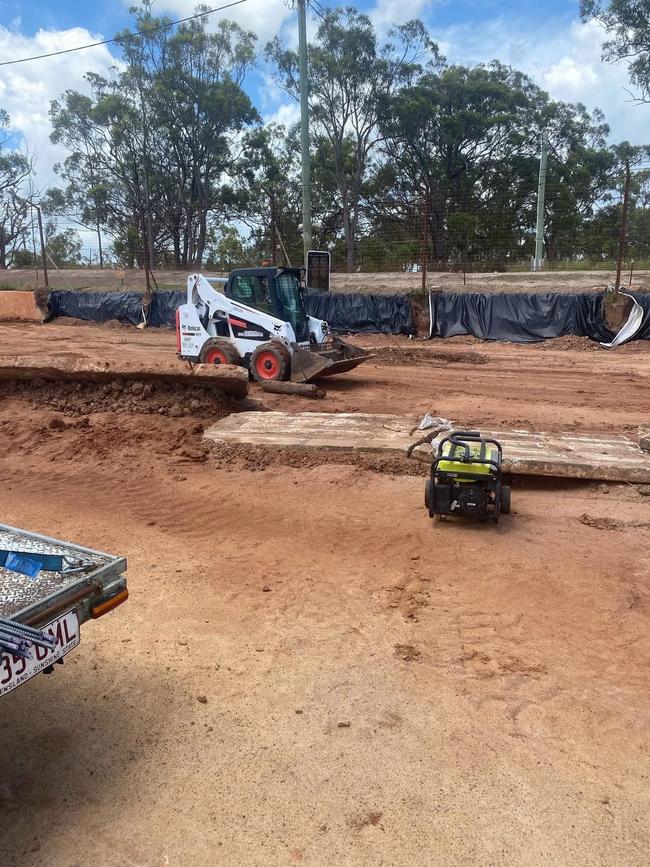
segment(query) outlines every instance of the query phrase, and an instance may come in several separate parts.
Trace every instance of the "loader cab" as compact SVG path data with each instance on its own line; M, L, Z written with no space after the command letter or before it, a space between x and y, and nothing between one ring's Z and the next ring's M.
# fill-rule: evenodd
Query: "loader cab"
M301 269L266 267L261 268L236 269L230 273L226 287L225 294L234 301L261 311L291 324L298 342L309 341L309 326L302 295Z

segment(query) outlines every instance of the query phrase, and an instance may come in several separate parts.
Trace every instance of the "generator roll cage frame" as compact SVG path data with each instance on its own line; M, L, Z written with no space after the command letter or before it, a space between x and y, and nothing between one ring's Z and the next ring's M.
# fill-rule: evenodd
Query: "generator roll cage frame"
M495 492L494 512L493 519L498 520L501 509L502 469L501 465L503 452L500 443L495 439L482 437L479 431L464 431L460 430L451 432L439 442L437 454L431 465L430 480L433 487L436 483L436 478L453 481L460 486L464 483L458 479L462 476L463 480L483 482L491 490ZM439 469L440 462L458 462L464 464L480 464L490 467L494 472L489 474L473 472L469 470L460 472ZM498 455L498 461L486 457L486 445L492 445L496 447ZM479 443L481 447L479 457L471 454L469 443ZM443 448L449 441L452 445L451 454L443 455ZM434 500L432 496L429 511L430 518L435 514L433 510ZM462 449L462 454L458 455L454 453L456 449Z

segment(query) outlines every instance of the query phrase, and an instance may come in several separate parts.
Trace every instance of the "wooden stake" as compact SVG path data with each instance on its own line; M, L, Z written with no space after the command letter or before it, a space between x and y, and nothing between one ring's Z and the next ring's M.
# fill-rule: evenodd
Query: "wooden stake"
M261 383L262 390L271 393L287 394L319 399L326 397L326 391L322 387L312 384L293 382L271 380L273 381L266 381Z

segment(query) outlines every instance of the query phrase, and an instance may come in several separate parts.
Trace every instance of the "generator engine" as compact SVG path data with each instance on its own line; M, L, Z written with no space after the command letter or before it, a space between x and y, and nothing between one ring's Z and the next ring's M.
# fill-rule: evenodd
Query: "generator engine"
M502 447L496 440L484 437L477 431L453 431L439 442L437 454L432 463L431 473L425 487L425 505L431 517L462 516L497 522L501 513L506 514L510 512L510 487L502 482Z

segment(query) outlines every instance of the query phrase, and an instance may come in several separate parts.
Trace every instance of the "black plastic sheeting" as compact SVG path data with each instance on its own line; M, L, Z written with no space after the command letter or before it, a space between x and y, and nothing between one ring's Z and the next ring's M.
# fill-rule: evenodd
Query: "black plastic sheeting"
M307 290L304 297L307 313L316 318L323 319L336 331L396 334L410 334L415 332L409 297L402 295L367 295L359 293L340 294L324 293ZM89 321L102 322L114 320L137 325L143 321L143 294L138 292L106 292L54 291L47 295L51 316L67 316ZM182 290L172 291L160 291L153 294L147 316L147 324L153 327L175 327L175 310L186 301L186 292Z
M143 293L137 292L52 291L48 294L49 315L72 317L87 321L104 322L111 320L137 325L143 322ZM180 290L157 292L153 294L146 318L148 325L155 327L175 327L175 311L186 299L186 291Z
M566 335L578 335L605 342L611 341L615 335L606 327L602 314L604 293L440 293L431 296L434 323L433 336L446 337L468 334L487 340L529 343ZM308 290L305 294L305 305L309 315L326 320L334 331L364 333L411 334L415 332L411 305L407 295L369 295L358 293L321 293ZM53 291L48 296L51 315L74 317L84 320L103 322L114 319L135 325L143 321L143 295L138 292ZM147 323L154 327L175 327L175 310L187 299L185 290L154 292L147 315ZM645 310L642 324L634 339L650 339L650 294L630 293Z
M583 336L598 341L609 342L615 337L603 320L603 301L605 292L576 294L562 293L443 293L432 295L433 321L433 336L446 337L468 334L487 340L530 343L567 335ZM644 315L641 327L633 339L650 339L650 295L629 292L643 308Z
M332 330L357 333L414 334L415 329L411 305L407 295L385 295L377 294L320 292L307 290L304 295L305 305L309 315L327 322Z

